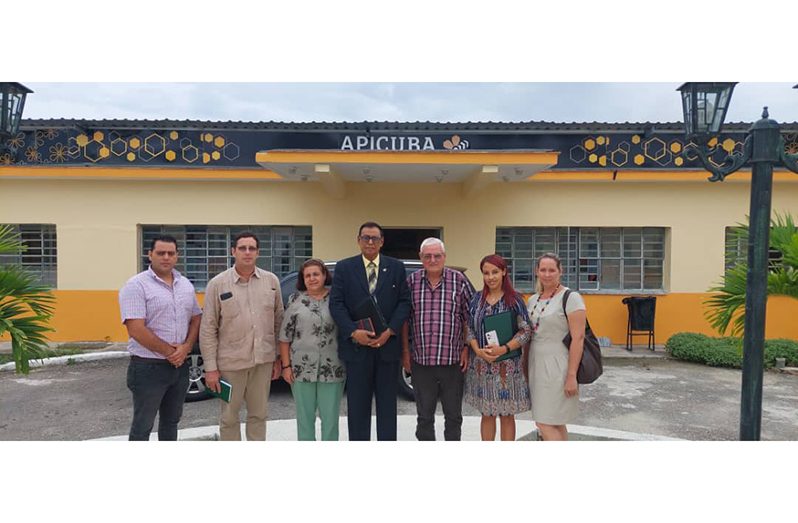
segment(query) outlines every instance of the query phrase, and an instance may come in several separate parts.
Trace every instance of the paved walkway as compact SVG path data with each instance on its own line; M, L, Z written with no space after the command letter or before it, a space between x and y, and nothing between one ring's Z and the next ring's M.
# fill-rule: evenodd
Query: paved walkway
M570 440L636 441L678 441L676 438L575 425L569 425ZM274 420L267 422L267 441L296 441L297 437L295 420ZM178 440L218 440L219 426L211 426L179 430ZM415 434L416 416L400 415L398 419L397 441L416 441ZM462 441L480 441L480 416L463 416ZM518 420L517 424L519 440L537 440L537 431L529 432L529 428L534 425L529 421ZM347 417L341 417L339 421L340 431L339 438L342 442L348 440ZM442 441L444 420L442 416L436 416L436 439ZM113 437L100 438L93 441L127 441L127 435L118 435ZM372 416L372 440L376 440L376 419ZM320 439L320 426L317 419L316 429L317 439ZM241 429L242 437L245 437L245 426L242 422ZM157 440L157 433L152 433L150 440Z

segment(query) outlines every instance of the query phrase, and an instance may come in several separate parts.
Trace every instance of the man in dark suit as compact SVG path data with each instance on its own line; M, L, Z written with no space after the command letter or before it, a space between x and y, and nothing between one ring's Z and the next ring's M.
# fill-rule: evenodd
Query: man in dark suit
M376 399L377 440L397 440L397 399L401 346L397 335L410 312L410 295L406 282L404 265L399 260L379 254L384 241L382 228L374 222L367 222L360 227L357 240L362 254L339 261L336 265L330 297L330 311L338 327L339 355L346 367L347 375L348 433L351 441L369 440L371 432L371 412L372 398ZM358 328L355 311L370 295L374 296L388 327L383 333L377 333Z

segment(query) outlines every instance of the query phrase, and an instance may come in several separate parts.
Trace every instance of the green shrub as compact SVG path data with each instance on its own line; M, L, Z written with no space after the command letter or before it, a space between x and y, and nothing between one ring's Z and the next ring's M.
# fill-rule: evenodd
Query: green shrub
M787 366L798 367L798 342L788 339L774 339L765 341L764 356L765 367L774 367L776 358L785 358Z
M742 339L731 337L715 338L696 333L677 333L669 338L665 347L671 357L685 361L700 363L712 366L742 368ZM764 355L764 367L769 368L775 366L775 358L785 358L787 366L798 366L798 342L787 339L765 340Z

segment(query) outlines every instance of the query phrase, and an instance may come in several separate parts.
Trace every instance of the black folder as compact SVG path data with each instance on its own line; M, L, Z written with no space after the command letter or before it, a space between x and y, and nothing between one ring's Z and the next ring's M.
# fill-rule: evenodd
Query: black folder
M361 320L371 320L372 326L373 324L375 336L379 336L383 332L388 329L388 325L381 311L378 306L376 299L372 294L365 299L354 309L353 314L355 321L360 324Z

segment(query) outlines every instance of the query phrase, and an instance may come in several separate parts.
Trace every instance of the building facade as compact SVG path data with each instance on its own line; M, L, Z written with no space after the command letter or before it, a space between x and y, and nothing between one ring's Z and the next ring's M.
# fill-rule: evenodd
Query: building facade
M732 233L748 213L750 172L737 173L722 183L710 183L679 123L606 124L518 123L234 123L185 121L27 120L0 152L0 222L14 225L29 248L17 260L54 288L57 299L53 341L126 340L117 305L117 291L130 276L145 268L147 246L154 235L164 232L178 237L181 257L179 268L202 291L209 278L230 266L229 241L239 230L253 229L261 240L261 266L283 276L311 256L333 261L357 253L355 238L360 223L371 219L386 227L385 253L412 259L422 238L433 235L445 240L449 264L463 267L477 288L482 288L478 264L483 255L496 252L510 260L514 286L528 294L534 288L533 259L547 250L558 252L564 262L565 284L584 293L593 330L619 344L625 341L628 311L621 301L626 296L655 295L657 343L682 330L714 334L704 315L708 288L719 281L726 265L747 252ZM767 336L798 339L797 301L775 297L768 302ZM776 171L774 178L773 211L798 214L798 175ZM729 152L740 150L748 124L727 124L727 133L710 141L713 162L721 163ZM791 152L798 152L798 124L786 124L785 140Z

